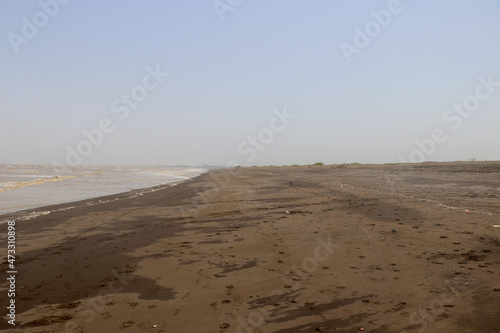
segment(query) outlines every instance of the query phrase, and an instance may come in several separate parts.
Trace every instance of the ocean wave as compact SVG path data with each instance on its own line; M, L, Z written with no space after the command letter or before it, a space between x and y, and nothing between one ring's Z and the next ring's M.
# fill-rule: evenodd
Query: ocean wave
M49 178L45 179L41 178L31 181L23 182L12 182L8 183L0 184L0 192L2 192L13 189L18 189L30 186L40 185L51 182L55 182L62 181L68 179L75 178L78 176L56 176Z

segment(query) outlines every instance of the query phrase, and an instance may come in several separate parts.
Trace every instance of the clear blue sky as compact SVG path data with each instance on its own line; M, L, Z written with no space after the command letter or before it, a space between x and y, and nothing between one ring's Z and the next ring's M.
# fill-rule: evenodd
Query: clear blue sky
M500 160L500 85L489 92L486 87L479 88L483 97L467 118L455 113L446 114L446 110L467 100L471 102L482 77L500 83L500 1L430 0L376 1L324 1L296 0L266 1L232 0L232 11L217 12L211 0L175 1L70 1L66 4L48 5L47 15L38 1L0 0L0 113L0 164L65 164L69 147L77 153L77 145L87 139L81 131L97 128L101 119L110 119L114 130L100 137L87 156L80 155L80 164L135 165L202 164L223 165L232 159L242 165L326 163L385 163L408 159L414 150L414 159L442 161L470 159ZM112 102L141 85L149 67L170 73L122 120L112 109ZM348 63L341 46L355 46L356 27L372 29L369 44L358 47ZM276 108L297 116L269 139L269 129ZM446 140L419 148L414 140L431 140L435 128L443 129ZM390 22L377 23L371 12L390 12ZM266 139L253 146L249 137L260 134ZM25 23L41 25L34 34ZM54 0L41 0L41 4L59 3ZM228 0L217 3L230 7Z

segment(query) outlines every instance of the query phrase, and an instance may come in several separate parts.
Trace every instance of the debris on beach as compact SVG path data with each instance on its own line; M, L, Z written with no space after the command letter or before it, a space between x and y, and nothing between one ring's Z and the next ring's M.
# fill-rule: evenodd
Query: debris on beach
M470 213L471 211L468 209L465 210L466 213Z
M310 211L294 210L289 210L285 211L285 214L314 214Z

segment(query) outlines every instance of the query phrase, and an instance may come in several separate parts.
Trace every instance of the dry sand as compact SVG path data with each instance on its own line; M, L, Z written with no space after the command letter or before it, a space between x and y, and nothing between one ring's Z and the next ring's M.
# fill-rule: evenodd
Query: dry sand
M105 203L88 205L88 201L42 208L34 211L39 216L25 221L17 220L17 304L16 331L37 332L359 332L362 327L365 332L500 332L500 229L491 226L500 224L500 162L474 162L470 163L426 163L412 166L386 165L381 166L355 165L314 167L246 168L214 171L183 183L131 198L124 195L101 198ZM12 328L5 322L6 282L1 285L3 320L0 325L3 332ZM6 224L2 224L1 240L5 244ZM0 219L18 219L20 214L10 214ZM7 265L4 258L1 276L6 276Z

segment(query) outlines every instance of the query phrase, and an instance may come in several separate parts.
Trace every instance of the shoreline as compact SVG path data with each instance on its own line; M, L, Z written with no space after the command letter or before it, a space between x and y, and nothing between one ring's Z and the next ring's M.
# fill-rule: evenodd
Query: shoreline
M321 331L357 332L361 328L373 333L420 332L493 332L500 324L500 305L496 300L500 291L500 232L498 210L500 162L471 166L464 163L430 165L403 171L391 166L371 166L265 167L236 169L226 180L226 169L212 171L171 186L149 188L155 190L136 196L109 196L93 199L96 205L86 205L89 200L80 201L80 206L69 209L72 203L53 206L61 209L17 225L16 327L26 332L131 332L140 330L155 332L274 332L283 333ZM459 209L448 209L428 200L436 200ZM8 333L11 326L0 320L0 329ZM0 294L5 292L6 283L0 285ZM213 179L222 179L220 184L214 184ZM6 264L1 269L5 275Z
M118 166L84 167L68 170L62 170L53 166L30 166L20 165L16 166L0 166L1 181L0 196L0 215L4 215L17 212L31 210L36 208L93 199L100 197L114 195L135 190L148 188L189 179L207 171L207 169L195 168L180 169L176 167L171 167L167 169L160 167L122 167Z
M0 214L0 226L10 220L20 220L25 221L41 215L38 214L46 215L43 213L49 213L90 206L116 201L133 198L139 196L149 193L151 193L184 183L197 178L209 172L209 171L201 173L201 174L191 178L158 185L150 187L139 188L123 192L84 199L56 204L50 205L37 206L33 208L23 209L18 211Z

